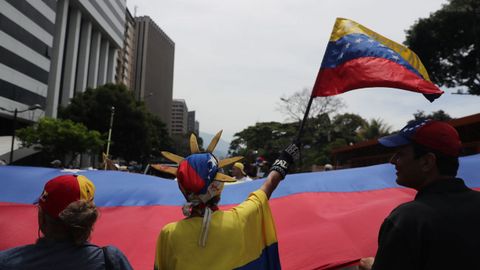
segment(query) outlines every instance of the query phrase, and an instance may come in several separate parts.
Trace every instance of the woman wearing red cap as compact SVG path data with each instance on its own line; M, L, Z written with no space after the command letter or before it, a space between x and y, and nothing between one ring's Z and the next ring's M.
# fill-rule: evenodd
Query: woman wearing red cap
M39 238L35 244L18 247L0 252L0 270L13 269L31 270L46 269L52 270L59 269L109 269L128 270L132 268L123 253L115 247L109 246L102 248L88 242L95 223L99 214L93 201L95 191L95 187L91 181L82 175L62 175L48 181L38 201L38 208Z

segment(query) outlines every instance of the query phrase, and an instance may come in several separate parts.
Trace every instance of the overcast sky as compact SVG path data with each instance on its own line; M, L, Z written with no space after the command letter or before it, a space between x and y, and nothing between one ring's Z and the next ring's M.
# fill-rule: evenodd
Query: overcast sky
M273 121L283 122L286 117L276 110L281 96L288 96L304 88L312 88L336 17L349 18L399 43L405 41L405 31L419 18L427 17L448 1L444 0L407 0L401 1L375 0L199 0L192 1L177 0L127 0L127 5L133 15L137 6L136 16L149 15L175 43L175 63L173 97L185 99L189 110L195 110L201 131L214 134L220 129L224 130L223 139L229 141L235 133L258 122ZM380 118L395 129L399 129L419 110L430 112L442 109L453 117L461 117L479 112L478 107L480 97L454 95L447 89L442 88L446 93L431 104L420 94L394 89L377 88L357 90L339 95L348 106L341 112L356 113L367 119Z

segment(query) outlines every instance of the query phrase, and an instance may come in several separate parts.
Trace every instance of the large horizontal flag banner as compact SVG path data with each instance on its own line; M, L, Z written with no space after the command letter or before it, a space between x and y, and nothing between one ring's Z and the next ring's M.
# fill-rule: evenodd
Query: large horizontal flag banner
M392 209L404 202L412 200L415 194L413 190L400 187L395 183L395 170L389 163L375 166L324 172L308 173L288 175L273 194L270 203L277 230L278 244L282 269L337 269L355 262L364 257L374 255L376 251L378 231L382 222ZM153 269L155 247L157 236L164 225L184 218L181 210L184 200L175 181L140 174L110 171L77 171L93 181L96 186L95 202L100 210L100 216L94 230L91 242L100 246L115 245L125 253L135 269L146 270ZM46 168L0 166L0 250L22 245L34 243L37 237L38 228L36 206L32 204L39 196L46 181L58 175L75 172ZM221 209L228 209L240 203L247 198L249 193L258 189L262 185L263 179L249 182L225 186L221 202ZM480 162L480 154L461 158L459 176L465 179L468 186L480 189L480 176L477 169Z
M379 34L349 19L337 18L313 89L311 97L337 95L351 90L369 87L387 87L403 89L424 94L427 99L432 102L444 92L430 81L427 71L417 55L406 47L386 38Z

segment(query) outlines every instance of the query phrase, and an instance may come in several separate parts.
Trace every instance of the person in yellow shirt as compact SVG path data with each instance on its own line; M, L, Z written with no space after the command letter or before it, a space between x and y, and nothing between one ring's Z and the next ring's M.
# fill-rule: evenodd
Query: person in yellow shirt
M233 165L231 170L232 176L233 177L236 179L236 183L242 183L252 181L252 179L246 174L244 165L243 164L239 162L235 162Z
M235 179L218 172L218 168L235 162L239 158L233 158L218 161L213 154L212 142L205 153L196 152L195 145L192 149L193 154L184 159L169 153L163 154L168 158L179 163L178 169L171 168L169 172L177 175L179 187L187 201L183 208L183 212L187 217L183 220L165 225L157 239L155 262L154 266L156 270L173 269L180 269L184 270L195 269L281 269L275 227L268 201L272 193L287 173L289 167L298 156L298 147L294 144L289 145L274 163L268 176L261 188L253 193L241 204L227 211L218 211L218 205L224 182L229 182Z

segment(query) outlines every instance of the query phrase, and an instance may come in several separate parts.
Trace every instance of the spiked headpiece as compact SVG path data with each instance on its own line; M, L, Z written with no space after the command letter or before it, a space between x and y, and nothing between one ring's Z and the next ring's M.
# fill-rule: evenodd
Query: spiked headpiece
M209 201L215 197L219 197L223 189L224 182L234 182L236 179L225 174L218 172L218 169L236 162L244 158L240 156L219 160L212 154L220 138L222 131L219 131L214 137L207 148L205 152L201 152L195 134L190 135L190 143L191 155L185 158L169 152L163 151L161 152L164 157L178 164L178 168L158 165L156 164L152 165L155 169L175 175L177 178L179 187L187 201L183 208L183 212L185 216L190 216L192 212L192 207L199 207L204 210L204 221L202 225L202 231L199 243L200 246L205 246L208 233L208 229L211 213L219 208L215 205L220 200Z

